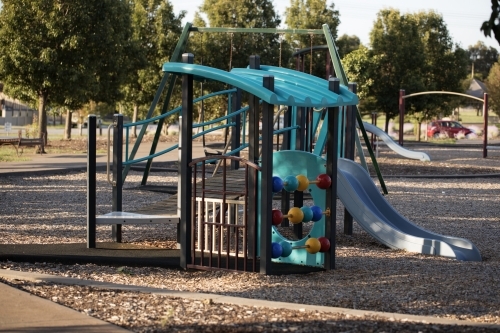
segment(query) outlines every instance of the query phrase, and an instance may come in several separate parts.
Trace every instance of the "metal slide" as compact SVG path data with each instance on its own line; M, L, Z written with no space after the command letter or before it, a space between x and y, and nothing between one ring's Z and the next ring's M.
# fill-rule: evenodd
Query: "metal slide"
M408 220L397 212L380 193L368 173L358 164L346 159L338 159L337 186L337 195L349 212L360 226L372 236L385 245L394 249L402 249L413 252L443 256L465 261L481 261L481 255L477 248L469 240L436 234L419 227Z
M374 134L383 140L388 147L400 155L411 159L415 159L423 161L430 161L430 157L426 153L422 152L414 151L406 149L397 144L389 135L379 128L373 125L366 122L363 122L366 131L370 132Z

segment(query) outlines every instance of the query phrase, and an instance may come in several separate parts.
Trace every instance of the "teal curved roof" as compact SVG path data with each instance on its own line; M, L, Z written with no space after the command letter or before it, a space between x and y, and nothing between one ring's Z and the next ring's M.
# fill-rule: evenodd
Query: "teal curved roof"
M196 79L204 79L213 80L225 83L241 89L256 96L269 104L305 107L330 107L350 105L354 105L358 103L358 97L341 84L339 95L328 90L328 81L311 75L296 71L279 67L267 66L261 66L260 70L244 68L237 68L229 72L201 65L172 62L163 64L163 71L176 74L189 74L194 75ZM263 76L274 76L274 91L270 91L262 86Z

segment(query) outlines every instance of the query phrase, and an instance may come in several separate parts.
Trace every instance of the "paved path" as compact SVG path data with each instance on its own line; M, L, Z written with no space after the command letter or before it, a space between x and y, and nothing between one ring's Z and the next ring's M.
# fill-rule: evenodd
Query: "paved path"
M52 333L63 332L87 332L118 333L131 332L127 330L112 324L84 314L51 301L30 294L2 283L0 283L0 332L48 332Z
M19 175L32 175L38 173L63 171L66 170L86 170L87 160L86 154L48 154L25 154L31 159L28 161L14 162L0 162L0 176ZM169 153L156 157L153 162L166 162L177 161L179 152L175 149ZM201 142L195 142L193 145L193 158L201 157L205 156L204 149ZM149 155L150 143L141 145L135 157L136 158L144 157ZM107 166L107 154L101 154L96 158L97 166L103 169ZM175 144L171 142L162 142L158 144L157 152L164 150Z
M430 324L474 326L500 329L500 325L462 320L439 318L431 316L424 316L352 309L335 307L320 306L260 300L214 294L188 292L120 284L88 280L28 272L21 272L17 271L0 269L0 277L38 282L49 282L66 285L77 285L108 289L139 292L155 294L194 300L204 300L211 299L214 303L275 308L298 311L302 309L312 311L321 311L325 312L349 314L355 316L363 316L368 315L377 316L394 320L405 320L413 322L418 322ZM10 312L14 312L9 308L0 311L0 318L10 315ZM0 304L4 304L2 297L4 287L0 283ZM70 327L78 325L78 321L83 319L75 316L73 324L69 323ZM35 298L36 296L18 294L21 298L28 299ZM18 320L25 320L23 312L18 315ZM35 316L32 317L33 322L37 322ZM54 311L62 311L62 310L54 308ZM115 332L113 331L108 331L102 330L102 332ZM0 320L0 328L2 324L2 319ZM77 312L72 310L68 311Z

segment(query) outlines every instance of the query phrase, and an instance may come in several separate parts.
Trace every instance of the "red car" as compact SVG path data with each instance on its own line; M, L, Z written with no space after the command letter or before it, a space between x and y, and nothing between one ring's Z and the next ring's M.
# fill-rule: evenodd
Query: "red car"
M455 138L458 133L463 133L464 137L474 132L473 131L463 126L456 121L438 120L439 121L434 121L428 124L427 132L427 136L431 138L438 138L440 134L445 134L451 138Z

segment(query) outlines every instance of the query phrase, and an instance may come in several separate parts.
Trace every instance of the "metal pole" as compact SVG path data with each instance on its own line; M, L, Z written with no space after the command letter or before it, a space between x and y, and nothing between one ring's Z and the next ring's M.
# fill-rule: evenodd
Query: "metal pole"
M192 170L189 165L192 160L192 140L193 110L193 75L186 74L182 76L182 109L181 113L182 119L182 128L179 130L182 132L181 155L180 167L181 171L181 197L180 234L180 267L187 270L187 265L192 262L191 253L191 249L192 241L191 237L192 221ZM182 62L192 64L194 61L194 55L190 53L184 53L182 56Z
M260 204L261 208L260 213L261 220L260 241L260 273L265 274L272 274L271 259L272 222L272 216L271 212L272 204L272 195L273 151L273 128L274 106L263 101L262 106L262 144L261 167L261 193ZM263 86L269 90L274 92L274 76L265 75L263 78Z
M355 142L356 120L356 109L352 106L348 106L346 114L346 121L345 144L345 158L352 160L354 160L355 156ZM349 235L353 235L353 218L351 214L344 208L344 234ZM353 93L357 93L357 83L349 83L349 90L353 92Z
M404 98L405 94L405 90L401 89L399 93L399 145L403 147L403 134L404 124L405 104L405 100Z
M96 131L89 131L87 138L87 248L96 248ZM89 128L93 128L90 126L96 126L96 115L89 115L87 121Z
M371 113L372 117L372 125L376 126L377 120L377 112L373 112ZM371 137L371 141L372 149L376 150L378 148L375 145L375 136L372 132Z
M483 122L484 126L483 131L483 158L487 158L487 150L488 130L488 94L484 92L483 99Z
M113 141L113 180L112 203L112 211L122 211L122 197L123 177L122 173L123 167L122 163L123 155L123 114L114 114ZM122 224L112 225L112 237L113 241L120 243L122 242Z
M339 128L338 129L339 115L339 107L328 108L329 117L328 115L327 155L326 172L331 177L332 181L331 187L326 190L326 208L330 208L331 213L330 216L325 216L325 235L330 241L331 245L329 251L325 252L324 261L324 268L327 270L331 270L335 268L335 251L336 227L337 181L338 136ZM328 80L329 86L329 90L338 94L340 90L340 80L337 78L332 78Z
M240 147L241 143L241 114L239 113L231 119L235 124L232 130L232 135L231 150L235 151L234 150ZM232 110L233 112L237 111L241 109L242 93L241 89L237 89L232 99ZM235 170L239 168L239 161L231 160L231 169ZM234 156L240 156L239 152Z
M249 257L255 260L253 256L258 248L258 243L257 216L259 197L259 191L257 191L258 177L257 172L248 172L248 188L256 195L248 201L247 238L248 236L248 241L247 250ZM248 149L248 160L253 163L259 165L259 124L260 106L258 97L251 95L249 98L249 108L248 112L249 116L248 139L249 148ZM256 55L252 55L249 59L249 65L251 69L260 69L260 57Z

